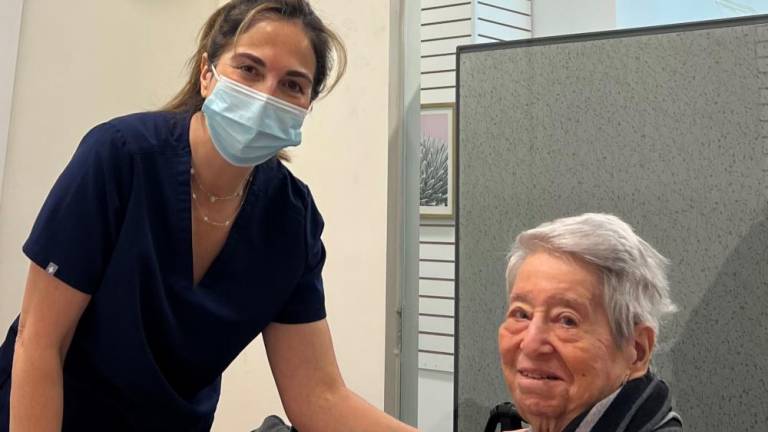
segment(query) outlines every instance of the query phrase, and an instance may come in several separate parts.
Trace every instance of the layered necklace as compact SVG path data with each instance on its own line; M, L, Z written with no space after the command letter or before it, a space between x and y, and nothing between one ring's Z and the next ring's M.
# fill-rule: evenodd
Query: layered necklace
M238 206L230 217L223 221L214 220L207 215L200 204L198 194L191 188L192 199L203 221L211 225L219 227L226 227L230 226L241 209L245 200L245 193L249 187L253 176L253 170L243 181L236 191L230 195L218 196L210 192L204 188L197 178L194 167L190 168L190 176L193 182L197 187L201 191L207 196L207 201L213 204L219 201L227 201L235 199L239 199Z

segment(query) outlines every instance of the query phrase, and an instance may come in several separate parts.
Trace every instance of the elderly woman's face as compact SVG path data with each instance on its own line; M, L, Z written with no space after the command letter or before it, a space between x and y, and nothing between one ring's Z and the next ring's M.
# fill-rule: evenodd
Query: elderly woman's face
M609 395L619 387L629 372L632 356L629 348L618 349L613 339L602 295L602 277L595 267L579 260L560 257L544 252L537 252L525 259L510 290L510 306L506 317L499 330L499 343L503 372L507 385L520 412L530 422L546 422L559 426L553 430L560 430L572 419L595 403Z

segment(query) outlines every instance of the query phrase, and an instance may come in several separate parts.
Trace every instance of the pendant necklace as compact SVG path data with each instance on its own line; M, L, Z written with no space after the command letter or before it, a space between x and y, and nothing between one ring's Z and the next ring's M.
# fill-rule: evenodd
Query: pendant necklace
M191 177L196 186L206 194L210 203L215 203L216 201L240 198L240 202L231 217L223 221L217 221L212 219L204 212L200 203L198 200L198 194L193 190L191 189L192 199L203 221L211 225L219 227L229 227L241 209L245 200L245 192L249 187L253 176L253 172L250 173L241 186L235 193L225 196L217 196L204 189L196 177L194 168L190 168Z

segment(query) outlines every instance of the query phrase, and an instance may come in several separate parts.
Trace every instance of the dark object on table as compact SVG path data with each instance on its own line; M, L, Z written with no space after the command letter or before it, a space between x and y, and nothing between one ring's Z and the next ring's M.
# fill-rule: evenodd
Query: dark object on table
M496 432L497 426L501 426L501 431L515 430L523 428L522 419L511 402L505 402L494 407L490 412L490 416L483 432Z
M250 432L298 432L296 429L288 425L278 416L274 415L270 415L265 419L260 427Z

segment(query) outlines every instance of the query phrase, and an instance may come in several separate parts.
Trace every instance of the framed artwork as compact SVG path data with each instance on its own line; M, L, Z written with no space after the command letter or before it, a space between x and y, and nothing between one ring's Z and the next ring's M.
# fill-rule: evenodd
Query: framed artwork
M420 215L428 217L442 217L449 218L453 216L455 183L454 172L455 139L454 134L455 111L453 102L445 104L426 104L421 106L420 167Z

